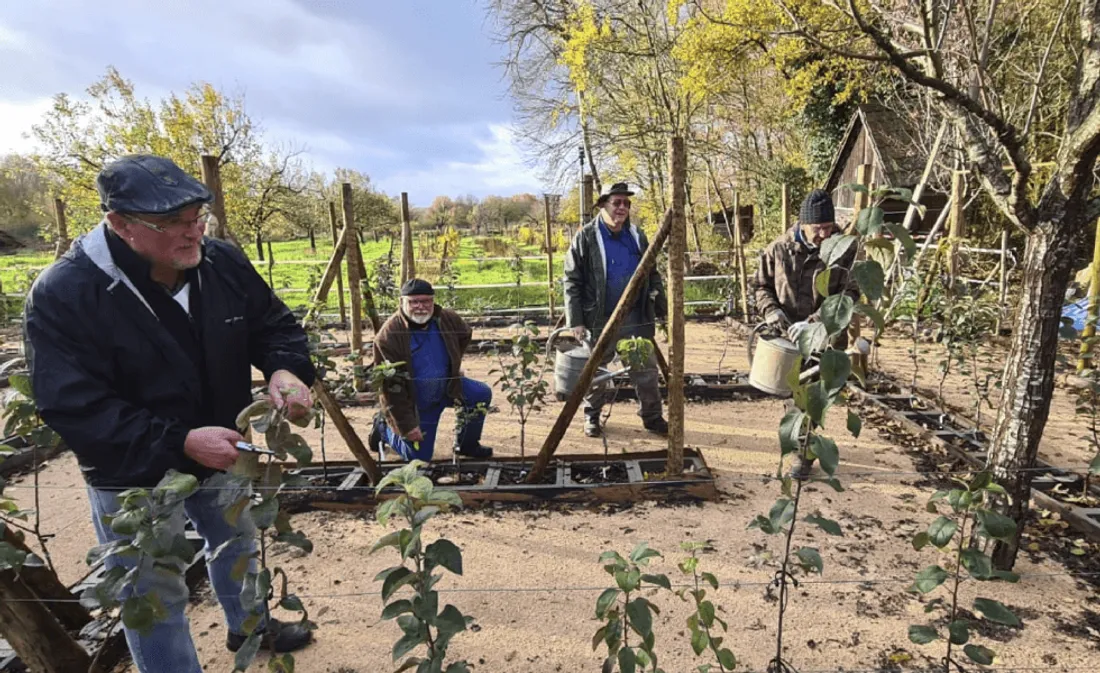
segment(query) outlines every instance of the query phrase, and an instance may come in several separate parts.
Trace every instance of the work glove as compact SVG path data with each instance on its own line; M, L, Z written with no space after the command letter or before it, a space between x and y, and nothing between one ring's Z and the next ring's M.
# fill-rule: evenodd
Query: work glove
M788 339L792 342L796 344L798 343L800 335L811 326L808 321L801 321L793 324L787 330Z
M765 322L771 327L781 332L785 332L790 328L791 324L790 320L783 310L777 308L770 311L765 315Z

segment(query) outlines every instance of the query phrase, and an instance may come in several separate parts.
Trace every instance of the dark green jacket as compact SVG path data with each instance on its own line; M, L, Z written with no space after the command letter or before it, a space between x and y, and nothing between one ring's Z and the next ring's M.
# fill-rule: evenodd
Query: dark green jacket
M598 339L612 307L606 307L606 258L598 228L598 217L586 225L575 235L564 262L564 288L566 300L567 324L571 327L583 325L591 331L593 340ZM657 318L667 318L667 298L661 277L654 265L637 300L642 304L642 325L636 335L652 338L655 334L655 323ZM645 232L628 222L624 225L635 238L643 257L649 245Z

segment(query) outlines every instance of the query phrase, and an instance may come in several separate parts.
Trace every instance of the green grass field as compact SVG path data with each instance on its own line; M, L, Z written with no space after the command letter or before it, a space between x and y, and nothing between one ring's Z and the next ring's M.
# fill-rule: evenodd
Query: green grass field
M441 277L438 260L416 265L417 275L428 279L436 285L440 301L453 308L475 310L539 307L547 304L547 270L545 260L523 259L519 273L513 260L483 260L489 255L484 248L499 248L499 244L483 244L483 237L463 237L460 242L458 259L452 261L455 285L510 285L498 288L449 289L448 279ZM271 243L275 266L256 261L257 271L266 279L291 308L304 308L310 297L311 277L319 279L332 252L332 242L318 238L316 251L311 250L308 239ZM0 282L7 295L24 295L40 270L53 261L52 252L23 252L0 257ZM368 239L362 246L364 261L381 310L394 310L394 300L377 292L379 274L391 249L389 239L375 241ZM685 293L685 301L718 299L725 293L723 281L688 282ZM560 309L564 302L560 283L562 271L562 252L554 252L554 270L556 293L555 306ZM537 246L519 246L522 256L541 255ZM9 315L18 310L21 303L18 297L8 297ZM393 276L399 275L399 244L394 250ZM338 305L334 286L326 308L334 311ZM258 260L254 244L244 247L250 258ZM516 287L517 280L524 283L543 283L541 287Z

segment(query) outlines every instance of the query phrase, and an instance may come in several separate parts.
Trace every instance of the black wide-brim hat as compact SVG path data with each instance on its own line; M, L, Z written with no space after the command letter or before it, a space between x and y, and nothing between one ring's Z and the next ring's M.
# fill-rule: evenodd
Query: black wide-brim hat
M613 195L622 195L631 196L635 194L635 192L630 190L629 186L625 182L613 183L610 188L601 195L600 199L604 200Z

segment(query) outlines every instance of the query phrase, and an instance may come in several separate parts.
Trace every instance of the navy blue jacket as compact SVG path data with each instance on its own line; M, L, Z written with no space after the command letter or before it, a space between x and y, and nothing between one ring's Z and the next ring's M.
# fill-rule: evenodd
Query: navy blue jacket
M313 385L315 376L304 331L286 305L276 297L244 254L229 244L205 238L198 276L202 307L199 330L205 363L202 372L160 321L132 281L118 268L108 248L106 222L75 241L69 251L36 279L27 298L24 319L25 349L38 411L45 422L74 450L88 484L102 488L155 485L169 468L204 477L214 472L186 458L182 448L188 431L203 424L234 428L236 415L251 402L251 364L262 371L266 380L279 368L293 372L307 385Z

